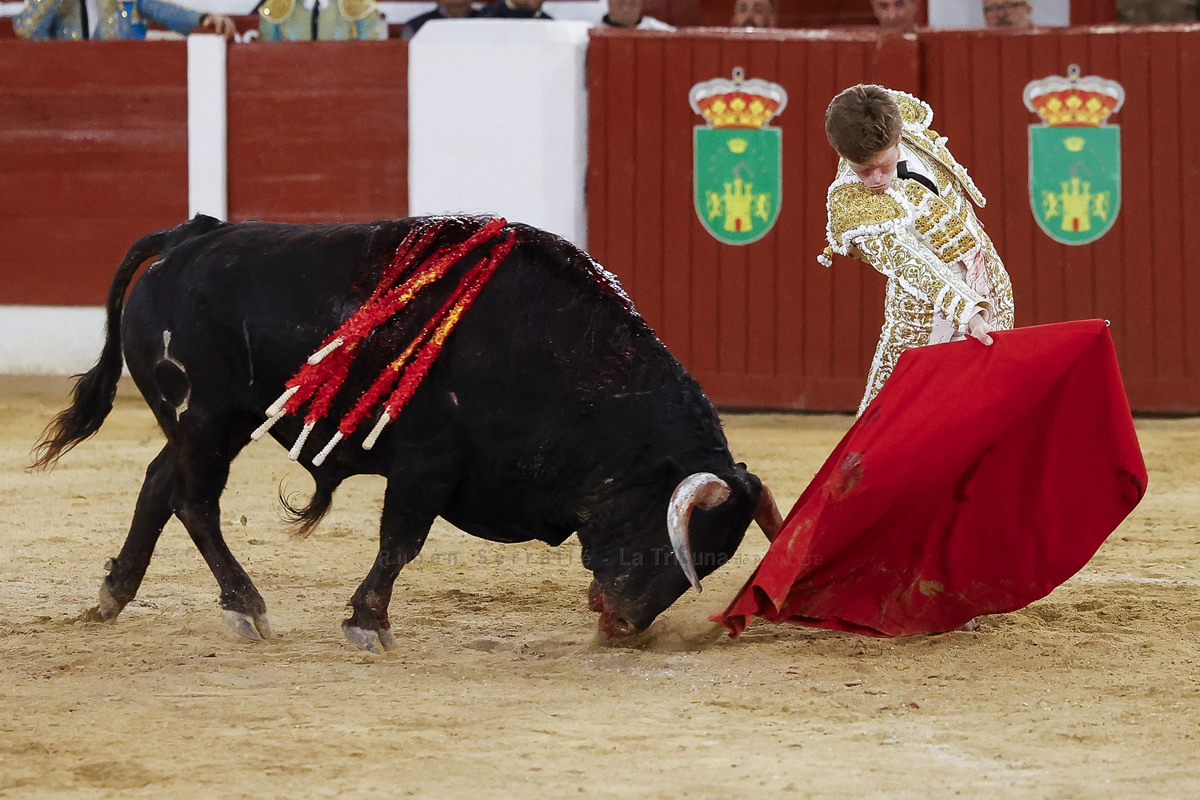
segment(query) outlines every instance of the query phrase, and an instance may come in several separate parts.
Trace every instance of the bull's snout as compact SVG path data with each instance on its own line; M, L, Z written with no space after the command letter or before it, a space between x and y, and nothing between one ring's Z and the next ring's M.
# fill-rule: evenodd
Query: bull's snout
M617 616L606 608L601 614L597 629L604 638L609 639L628 637L640 632L632 623L625 619Z
M588 601L589 609L600 614L598 629L601 636L606 639L610 639L627 637L640 632L639 628L624 615L610 607L603 587L598 580L593 579L588 592Z

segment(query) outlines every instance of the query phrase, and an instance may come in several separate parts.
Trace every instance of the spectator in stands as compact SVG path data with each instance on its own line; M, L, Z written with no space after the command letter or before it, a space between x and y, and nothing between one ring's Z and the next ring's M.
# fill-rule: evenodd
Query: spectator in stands
M608 0L608 13L602 18L601 25L605 27L645 30L674 31L674 27L653 17L643 14L643 0Z
M917 28L916 20L921 9L920 4L922 0L871 0L872 7L881 29L893 33L907 33L912 32Z
M480 10L479 16L489 18L522 19L541 19L548 20L553 19L542 10L543 0L498 0Z
M474 9L471 0L438 0L436 7L432 10L408 20L404 25L402 35L405 40L410 40L427 21L442 19L459 19L478 16L479 12Z
M1200 18L1200 10L1196 0L1115 0L1116 21L1123 24L1148 24L1178 22L1192 22Z
M235 22L227 16L203 13L163 0L134 0L131 11L127 13L121 0L95 0L94 4L81 0L26 0L25 5L13 20L14 32L22 38L33 40L74 39L118 40L146 38L146 21L152 21L180 34L209 31L231 40L236 34Z
M774 28L776 23L774 4L773 0L735 0L732 18L730 25L736 28Z
M1032 26L1031 18L1032 10L1029 0L984 0L983 7L987 28L1027 28Z
M375 0L265 0L259 6L259 39L263 41L370 40L387 39L387 26Z

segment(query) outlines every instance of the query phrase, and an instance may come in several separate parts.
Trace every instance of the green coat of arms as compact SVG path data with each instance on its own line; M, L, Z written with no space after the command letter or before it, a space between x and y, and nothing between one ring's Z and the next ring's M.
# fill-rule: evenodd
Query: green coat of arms
M733 245L750 244L766 235L778 219L781 201L782 150L780 129L769 127L771 118L782 112L787 102L787 94L780 85L759 79L745 80L743 70L735 68L732 80L719 78L697 84L688 93L692 108L706 119L707 124L694 128L694 203L698 217L708 232L721 242Z
M1071 245L1083 245L1097 240L1113 226L1120 207L1121 171L1119 126L1107 124L1107 118L1120 109L1124 101L1124 90L1117 82L1092 76L1081 78L1078 65L1071 65L1067 76L1052 76L1028 83L1023 93L1025 106L1042 118L1043 123L1029 126L1029 162L1030 200L1034 216L1042 230L1055 241Z

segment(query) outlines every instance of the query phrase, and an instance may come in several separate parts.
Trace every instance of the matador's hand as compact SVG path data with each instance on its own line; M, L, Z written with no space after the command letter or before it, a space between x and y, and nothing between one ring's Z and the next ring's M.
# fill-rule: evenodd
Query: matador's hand
M206 14L201 18L200 27L222 36L226 39L232 41L236 35L237 31L236 25L230 17L217 14Z
M981 310L974 315L967 321L966 328L967 335L978 340L985 345L989 345L993 344L993 339L989 334L996 329L985 319L985 312Z

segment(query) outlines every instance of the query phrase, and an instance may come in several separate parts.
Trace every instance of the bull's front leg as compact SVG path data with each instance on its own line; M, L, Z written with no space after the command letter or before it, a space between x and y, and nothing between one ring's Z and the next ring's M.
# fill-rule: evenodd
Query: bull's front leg
M378 653L393 646L394 638L391 632L388 611L394 583L401 569L419 555L437 512L431 510L431 496L415 497L420 492L392 477L385 492L380 531L380 547L374 564L348 604L353 614L341 624L348 642L362 649Z

